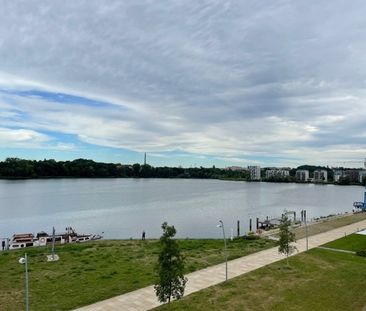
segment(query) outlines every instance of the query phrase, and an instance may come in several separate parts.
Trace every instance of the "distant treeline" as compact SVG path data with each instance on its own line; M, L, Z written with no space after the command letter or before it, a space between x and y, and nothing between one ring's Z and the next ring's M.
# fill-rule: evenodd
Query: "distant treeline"
M0 162L0 178L60 178L64 177L93 178L133 177L134 178L194 178L217 179L238 179L249 180L249 173L245 171L234 171L221 169L213 167L209 168L200 167L196 168L168 167L155 167L148 165L141 165L137 163L132 165L127 165L96 162L92 160L82 159L78 159L71 161L56 161L52 159L36 161L37 160L28 160L16 158L8 158L4 161Z

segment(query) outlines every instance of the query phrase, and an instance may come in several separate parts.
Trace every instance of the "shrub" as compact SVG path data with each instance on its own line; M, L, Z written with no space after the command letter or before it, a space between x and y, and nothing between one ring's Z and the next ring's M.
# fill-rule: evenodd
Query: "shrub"
M255 235L255 233L253 232L249 232L248 234L243 236L244 239L247 240L255 240L259 239L259 236Z
M360 250L356 252L356 255L364 257L366 257L366 250Z

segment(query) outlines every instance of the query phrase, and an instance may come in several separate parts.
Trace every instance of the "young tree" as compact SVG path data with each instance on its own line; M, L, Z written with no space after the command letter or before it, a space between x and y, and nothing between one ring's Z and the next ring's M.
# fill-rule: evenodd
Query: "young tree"
M164 302L168 301L170 303L171 298L179 299L183 296L185 287L187 280L183 275L184 263L184 259L180 252L179 246L176 240L173 239L176 233L174 226L168 226L167 222L162 223L163 234L160 238L161 249L158 261L157 270L159 278L158 282L154 287L158 298L160 302Z
M296 249L296 247L290 244L295 241L295 234L292 232L290 230L291 221L287 218L286 211L285 212L282 216L281 221L279 227L280 231L279 232L279 250L278 248L279 253L281 253L286 255L287 265L289 265L288 258L288 256L292 254Z

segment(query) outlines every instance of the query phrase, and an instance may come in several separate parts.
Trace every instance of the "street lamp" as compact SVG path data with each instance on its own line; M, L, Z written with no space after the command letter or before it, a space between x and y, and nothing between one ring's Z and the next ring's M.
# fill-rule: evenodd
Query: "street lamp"
M19 263L25 265L25 295L26 311L29 311L29 298L28 281L28 264L27 255L26 252L23 258L22 256L19 260Z
M305 226L306 236L306 249L308 252L308 228L307 223L306 210L304 210L303 213L303 217Z
M219 220L219 225L216 227L221 227L223 232L224 245L225 261L225 281L229 280L228 279L228 274L227 257L227 248L225 234L224 225L222 220Z
M56 254L55 253L55 229L53 226L52 241L52 253L51 255L47 255L47 261L57 261L59 260L59 256Z

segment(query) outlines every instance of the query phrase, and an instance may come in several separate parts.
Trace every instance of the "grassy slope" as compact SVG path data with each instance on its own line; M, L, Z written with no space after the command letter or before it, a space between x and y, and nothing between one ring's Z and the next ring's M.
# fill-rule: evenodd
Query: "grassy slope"
M285 261L281 261L262 268L219 285L188 296L179 302L175 302L170 306L165 306L158 308L159 311L168 310L200 310L227 310L248 311L253 310L257 311L266 310L310 310L315 311L338 310L347 311L362 310L366 305L366 293L365 289L366 271L366 258L356 256L352 254L341 253L319 249L315 249L290 258L290 268L286 267Z
M308 231L309 235L313 235L328 231L337 228L344 226L361 221L366 219L366 213L358 213L356 214L352 214L342 217L337 217L328 219L324 219L312 225L308 226ZM305 226L295 228L294 231L298 240L306 236Z
M366 235L354 234L348 236L331 242L324 245L325 247L340 249L353 251L366 250Z
M158 241L150 240L144 242L138 241L123 240L121 241L98 241L85 244L60 246L56 249L61 259L59 262L46 263L46 255L49 251L45 248L28 248L30 276L30 295L31 309L39 311L46 310L67 310L101 300L152 284L155 279L154 268L159 250ZM20 251L0 252L0 311L21 310L24 305L24 278L24 267L18 263L18 258L24 254ZM180 240L181 248L187 260L186 267L188 273L223 261L223 240ZM264 240L254 241L246 241L242 239L228 243L230 259L232 259L273 246L273 242Z

